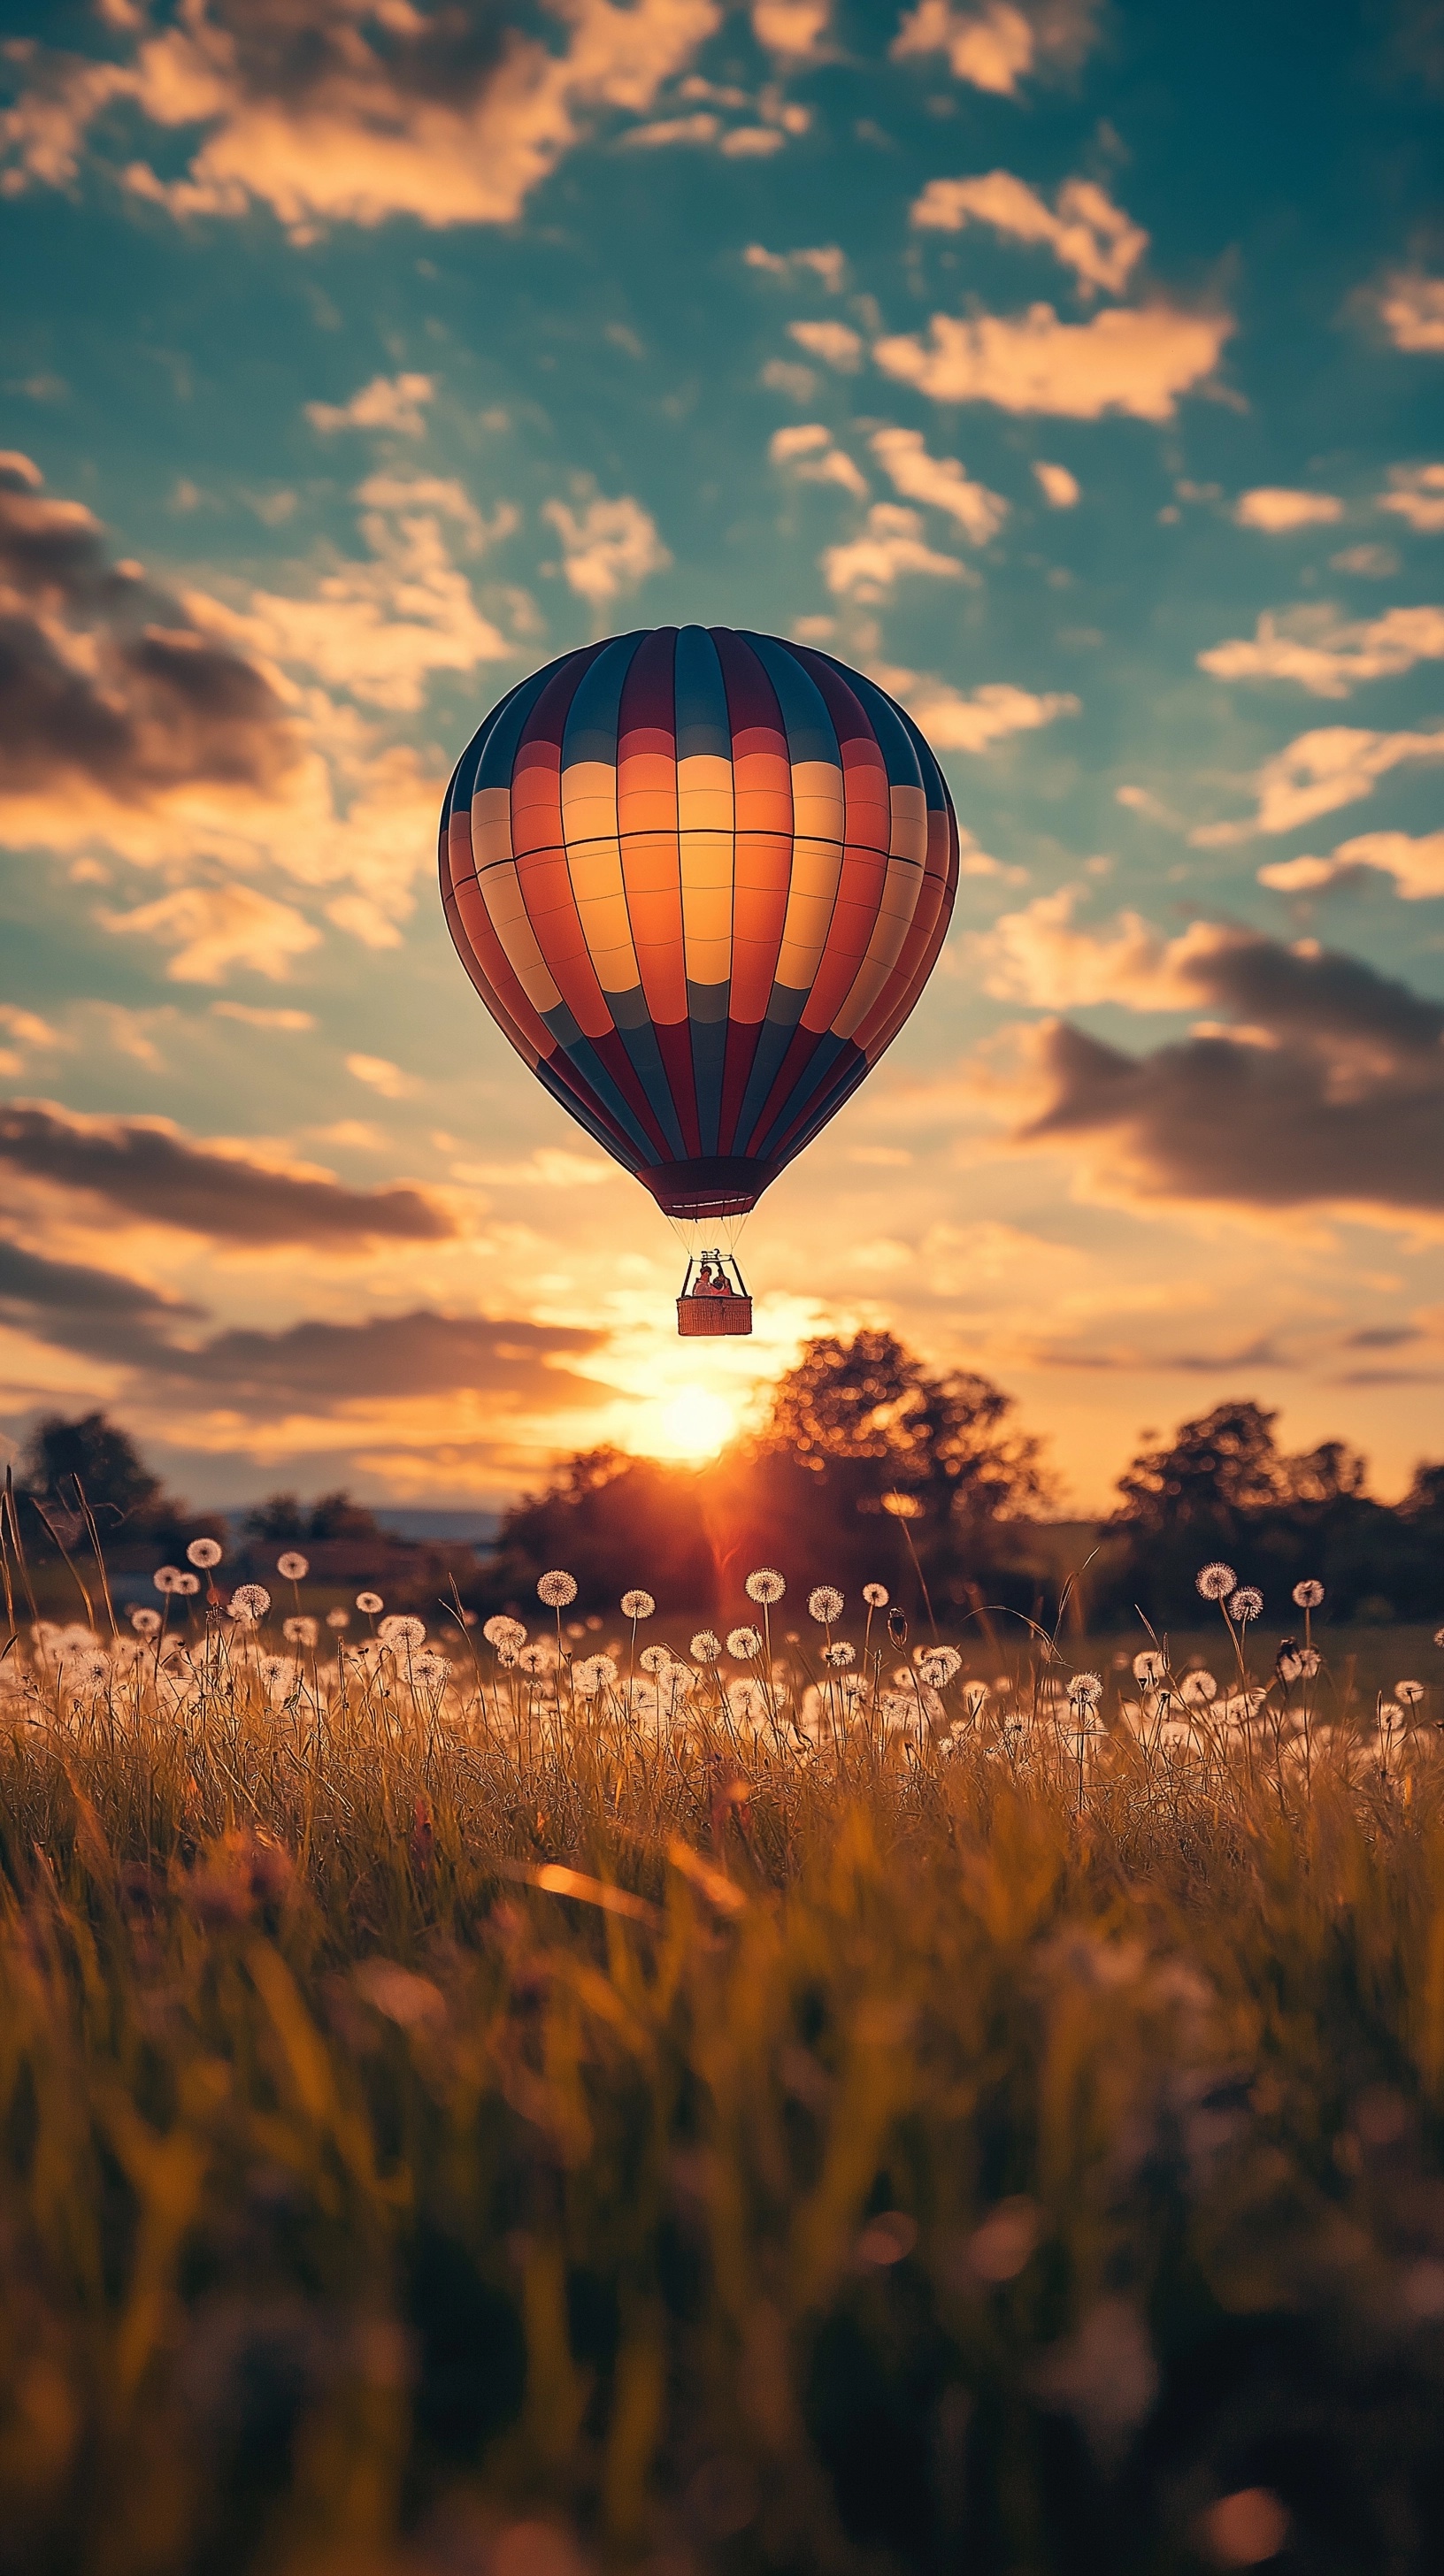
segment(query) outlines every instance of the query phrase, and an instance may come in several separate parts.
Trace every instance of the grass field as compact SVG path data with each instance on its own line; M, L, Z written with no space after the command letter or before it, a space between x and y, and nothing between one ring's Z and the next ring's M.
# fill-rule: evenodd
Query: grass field
M1444 1785L1439 1650L1425 1632L1319 1630L1320 1670L1274 1681L1274 1640L1204 1628L1140 1678L1118 1641L966 1638L957 1668L883 1641L886 1612L814 1622L790 1594L717 1658L666 1610L579 1636L539 1608L531 1639L322 1627L282 1583L257 1623L193 1615L188 1646L97 1627L21 1635L0 1665L4 1918L0 1930L0 2568L104 2576L580 2576L580 2571L1140 2571L1259 2565L1349 2571L1432 2570L1444 2538Z

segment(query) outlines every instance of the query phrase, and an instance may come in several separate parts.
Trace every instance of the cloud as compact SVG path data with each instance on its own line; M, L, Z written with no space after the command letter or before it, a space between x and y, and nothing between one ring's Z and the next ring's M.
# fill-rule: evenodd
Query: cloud
M766 362L760 373L760 381L765 388L783 393L800 405L811 401L817 389L817 378L813 370L801 364L775 358Z
M935 749L986 753L1015 733L1039 729L1061 716L1080 713L1080 701L1070 693L1034 694L1003 683L984 684L966 696L948 682L900 668L877 668L872 676L908 709Z
M1174 418L1178 396L1210 376L1234 324L1224 313L1184 312L1163 304L1100 312L1083 326L1062 322L1052 306L1039 302L1017 317L933 315L927 340L913 334L885 338L875 345L873 356L885 373L913 384L939 402L987 401L1008 412L1095 419L1114 412L1161 423Z
M393 378L377 377L340 406L314 400L304 406L305 418L323 436L345 429L381 430L416 438L423 436L427 426L423 409L435 394L435 379L423 374L402 373Z
M1075 506L1081 497L1081 487L1070 470L1059 464L1035 460L1032 469L1049 507L1062 509Z
M1418 533L1444 533L1444 463L1412 467L1396 466L1389 469L1390 491L1379 498L1377 506L1404 519Z
M870 488L853 459L833 443L831 433L820 424L801 424L776 431L769 443L769 456L772 463L790 468L799 479L822 484L836 484L862 499L868 498Z
M1396 830L1356 836L1337 847L1329 858L1303 855L1290 861L1272 863L1258 870L1259 882L1275 890L1290 893L1322 892L1353 877L1358 870L1372 870L1392 878L1397 894L1404 900L1417 901L1444 896L1444 830L1414 838Z
M1232 512L1235 524L1269 533L1289 533L1304 527L1335 523L1343 517L1343 500L1330 494L1275 487L1258 487L1239 495Z
M1254 779L1258 808L1253 818L1196 827L1188 837L1198 847L1226 847L1259 833L1280 834L1371 794L1377 780L1405 762L1444 760L1444 719L1426 730L1391 734L1341 726L1314 730L1298 737L1263 765Z
M1324 1203L1360 1212L1444 1209L1444 1159L1437 1148L1444 1107L1444 1006L1363 963L1305 941L1288 946L1237 925L1196 922L1171 941L1131 911L1096 931L1075 924L1076 890L1067 889L1003 918L978 946L991 993L1055 1011L1110 1004L1144 1012L1208 1012L1190 1035L1138 1059L1056 1019L1032 1036L1024 1052L1042 1096L1018 1131L1021 1140L1083 1147L1086 1185L1101 1194L1282 1208Z
M673 559L644 506L628 495L612 500L594 498L578 513L557 499L544 504L543 516L557 529L562 541L565 576L571 588L598 607L639 584L649 575L670 565Z
M1010 506L1002 497L969 478L962 463L954 458L935 458L928 453L922 432L884 425L871 434L870 446L899 492L949 514L975 544L986 544L1000 530Z
M847 265L844 253L835 245L803 249L787 254L770 253L760 243L747 245L743 255L745 265L783 280L790 280L800 271L816 274L830 293L841 293L846 279Z
M47 1053L68 1043L40 1016L18 1005L0 1003L0 1035L9 1040L9 1045L0 1045L0 1078L14 1078L21 1073L28 1055L36 1052Z
M1396 608L1373 620L1346 622L1331 604L1312 603L1278 616L1262 612L1254 639L1232 639L1197 655L1197 665L1218 679L1292 680L1317 697L1343 699L1364 681L1399 675L1423 660L1444 658L1444 607Z
M1021 243L1046 246L1076 277L1085 296L1099 289L1121 296L1150 239L1094 182L1072 178L1060 187L1052 210L1026 182L999 168L974 178L932 180L912 206L910 220L915 228L956 232L976 220Z
M924 58L943 53L955 77L994 95L1014 96L1023 77L1046 67L1070 68L1081 59L1092 40L1093 10L1088 0L1054 0L1054 6L1033 6L1027 13L1007 0L985 0L981 9L961 9L950 0L921 0L903 22L890 50L894 59Z
M299 1009L256 1006L230 1000L218 1000L210 1006L213 1016L234 1020L244 1025L270 1031L297 1033L312 1030L316 1024L313 1014Z
M752 0L752 25L759 44L785 60L800 61L816 53L831 29L832 0Z
M42 1256L11 1241L0 1241L0 1321L59 1347L124 1362L145 1356L176 1326L192 1321L202 1310L182 1301L171 1299L117 1272Z
M0 1107L0 1162L28 1178L89 1195L128 1216L251 1247L288 1244L334 1249L378 1240L433 1241L451 1238L456 1229L446 1209L418 1189L401 1185L369 1193L348 1189L321 1171L271 1166L241 1148L194 1142L170 1120L88 1118L45 1101L16 1101Z
M557 1359L582 1356L596 1349L602 1337L594 1330L450 1315L423 1308L403 1315L343 1323L307 1319L275 1332L240 1329L222 1331L196 1351L175 1350L152 1364L168 1376L216 1388L232 1406L294 1405L310 1413L339 1409L342 1415L384 1402L466 1392L518 1406L553 1410L613 1393L550 1363Z
M414 1095L421 1087L415 1078L407 1074L392 1061L364 1053L353 1053L346 1056L346 1067L353 1077L379 1092L385 1098L397 1100Z
M1399 350L1415 353L1444 354L1444 278L1431 278L1418 271L1396 273L1379 293L1376 310L1390 338Z
M752 158L769 157L784 147L786 133L775 126L760 125L732 128L723 137L718 148L725 158Z
M352 0L275 0L264 8L194 0L180 21L157 30L136 10L111 14L111 29L129 48L110 63L38 48L25 62L25 87L0 124L8 187L69 184L95 121L120 102L161 130L205 129L182 178L166 181L139 159L124 172L131 192L177 217L238 217L263 204L302 242L326 223L376 224L406 213L431 226L514 222L530 193L601 117L644 113L720 22L717 0L570 0L560 52L478 0L433 12L401 4L359 13Z
M965 568L959 559L930 549L923 540L920 514L893 504L877 503L869 510L864 533L850 542L828 548L820 559L825 579L832 594L872 603L887 596L901 576L916 575L955 579L963 576Z
M627 148L661 148L690 145L706 145L715 141L721 129L721 120L710 111L698 111L687 115L660 119L628 129L620 139Z
M812 356L841 372L854 372L860 364L864 345L860 334L841 322L825 321L796 321L789 325L790 336Z
M171 980L217 984L235 965L277 980L286 980L293 959L320 944L320 934L296 909L244 884L183 887L126 915L102 911L99 917L107 930L120 935L135 935L177 947L166 969Z
M1392 577L1400 568L1400 558L1391 546L1364 543L1343 550L1329 559L1331 568L1362 577L1377 579Z

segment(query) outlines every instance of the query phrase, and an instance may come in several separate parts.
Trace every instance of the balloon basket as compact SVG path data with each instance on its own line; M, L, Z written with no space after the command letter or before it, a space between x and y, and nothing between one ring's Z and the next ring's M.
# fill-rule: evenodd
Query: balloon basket
M703 1251L689 1261L682 1291L676 1302L678 1335L683 1338L709 1338L751 1335L753 1328L752 1301L735 1258L715 1250Z

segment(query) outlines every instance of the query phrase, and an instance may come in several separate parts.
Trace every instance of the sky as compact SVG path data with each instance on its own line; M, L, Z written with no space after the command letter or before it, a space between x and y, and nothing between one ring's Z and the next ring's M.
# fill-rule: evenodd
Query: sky
M1387 1496L1444 1443L1444 222L1439 191L1444 22L1432 2L1162 10L1150 0L551 0L0 0L0 1449L48 1412L105 1407L197 1505L347 1485L370 1501L495 1506L582 1445L697 1456L740 1419L811 1333L887 1325L935 1365L982 1369L1044 1440L1061 1510L1097 1511L1141 1438L1238 1394L1277 1408L1286 1445L1355 1441ZM454 759L493 702L540 662L610 632L698 620L819 642L904 702L944 763L964 843L951 937L909 1024L853 1102L761 1203L741 1240L757 1333L701 1355L672 1331L678 1248L654 1205L541 1090L485 1014L450 947L436 891L436 814Z

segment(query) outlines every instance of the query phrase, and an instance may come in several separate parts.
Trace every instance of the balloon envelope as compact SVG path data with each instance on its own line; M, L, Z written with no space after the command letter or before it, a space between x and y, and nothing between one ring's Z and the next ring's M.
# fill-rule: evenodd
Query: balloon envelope
M957 889L959 838L950 796L934 757L911 718L874 683L818 651L755 633L692 626L638 632L573 651L520 683L488 715L457 765L442 812L439 873L448 924L473 983L504 1033L555 1098L677 1218L743 1213L843 1104L908 1016L942 946Z

